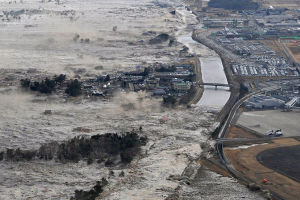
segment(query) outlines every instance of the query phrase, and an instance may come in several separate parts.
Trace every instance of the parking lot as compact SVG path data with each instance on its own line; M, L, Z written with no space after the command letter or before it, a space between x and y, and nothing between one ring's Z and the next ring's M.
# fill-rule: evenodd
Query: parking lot
M246 112L242 113L237 123L241 125L256 131L260 133L265 134L267 131L272 130L282 129L283 136L287 137L290 136L300 136L300 126L299 122L300 116L300 111L284 112L280 110L268 110L264 111L260 111Z

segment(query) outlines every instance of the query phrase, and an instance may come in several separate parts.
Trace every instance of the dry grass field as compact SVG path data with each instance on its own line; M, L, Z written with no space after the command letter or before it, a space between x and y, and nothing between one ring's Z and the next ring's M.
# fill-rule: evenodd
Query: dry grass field
M238 148L240 149L232 148L225 148L225 153L231 164L240 172L245 176L254 182L273 192L279 195L284 199L289 200L299 199L300 193L300 183L290 178L267 167L262 164L257 159L257 155L262 152L266 150L281 147L285 147L292 146L300 144L297 140L290 138L283 138L279 139L273 140L273 143L267 144L262 144L246 148ZM273 156L273 160L277 159L277 163L281 161L275 156ZM264 178L268 180L267 184L262 183Z
M299 43L294 42L290 42L286 44L287 47L291 55L292 56L293 56L295 61L298 63L300 63L300 43L298 42Z

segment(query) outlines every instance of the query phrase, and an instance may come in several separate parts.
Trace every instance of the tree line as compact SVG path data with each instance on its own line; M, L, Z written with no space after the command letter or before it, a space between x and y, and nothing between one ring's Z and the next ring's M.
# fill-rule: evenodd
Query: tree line
M62 74L58 75L60 76L55 75L53 78L48 78L48 77L41 81L32 81L28 78L20 80L21 86L24 88L30 89L32 91L37 91L44 94L50 94L56 90L56 89L60 89L63 87L65 87L63 83L66 81L66 75ZM66 86L65 93L71 96L76 96L80 95L82 91L81 88L81 83L76 79L74 80L69 80Z
M103 188L108 184L108 181L104 178L102 178L101 181L97 181L94 187L88 191L80 190L75 190L75 194L74 196L69 199L71 200L95 200L99 195L99 194L103 192Z
M34 159L38 159L49 160L55 159L63 163L68 162L78 162L81 160L86 160L88 164L94 163L95 159L98 163L105 162L105 165L113 165L112 158L119 156L121 158L121 162L125 164L131 162L134 157L140 151L140 147L146 144L147 138L142 136L141 138L136 132L132 131L124 134L110 133L99 135L100 134L89 137L83 136L78 136L66 141L60 143L56 142L52 142L44 144L37 150L8 149L4 152L0 152L0 160L4 159L10 161L29 161Z

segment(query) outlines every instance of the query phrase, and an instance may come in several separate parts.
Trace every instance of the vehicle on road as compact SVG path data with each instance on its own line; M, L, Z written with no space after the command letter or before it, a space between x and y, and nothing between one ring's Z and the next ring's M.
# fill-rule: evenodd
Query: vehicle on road
M274 134L274 130L270 130L268 131L267 131L266 135L269 136L273 135Z
M282 129L279 129L275 131L275 137L279 137L283 135L282 131L280 130Z
M274 130L270 130L266 132L267 137L268 136L281 137L283 134L281 129L276 130L274 133Z

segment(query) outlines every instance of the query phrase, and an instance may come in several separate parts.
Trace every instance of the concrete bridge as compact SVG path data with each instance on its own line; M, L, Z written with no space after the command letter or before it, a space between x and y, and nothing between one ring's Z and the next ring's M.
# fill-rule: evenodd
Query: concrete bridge
M193 82L194 85L201 86L215 86L215 89L217 89L217 87L229 87L229 88L233 86L231 84L217 83L207 83Z

